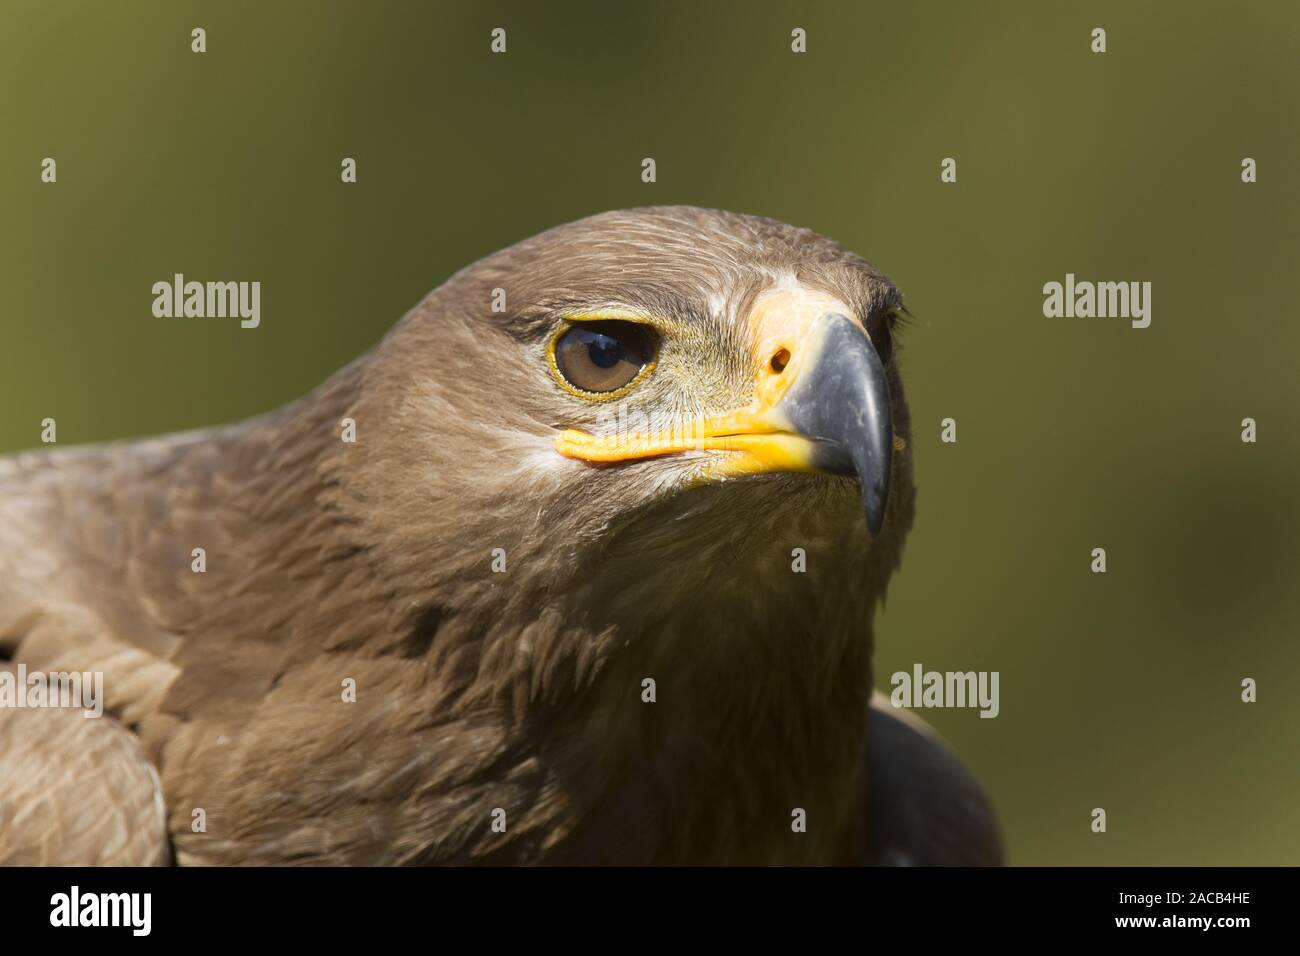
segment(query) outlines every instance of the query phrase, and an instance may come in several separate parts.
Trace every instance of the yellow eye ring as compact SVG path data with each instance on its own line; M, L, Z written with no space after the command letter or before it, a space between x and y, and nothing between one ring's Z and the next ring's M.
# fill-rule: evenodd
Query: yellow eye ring
M652 374L657 365L658 349L654 348L634 376L625 383L614 389L597 391L583 388L571 382L561 369L557 354L560 341L576 327L583 323L593 322L617 322L643 326L653 331L654 325L643 317L634 313L619 310L566 315L549 338L546 349L547 363L556 382L569 394L594 402L606 402L618 399L626 395Z

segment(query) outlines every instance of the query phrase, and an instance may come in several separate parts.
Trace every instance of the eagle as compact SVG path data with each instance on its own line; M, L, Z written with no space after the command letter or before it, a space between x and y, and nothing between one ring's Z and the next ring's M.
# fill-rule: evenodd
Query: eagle
M929 728L872 691L873 619L914 517L911 432L893 337L904 308L899 290L867 261L820 234L761 217L681 206L610 211L551 229L470 265L430 293L371 350L300 400L244 423L159 438L0 457L0 666L8 675L103 675L102 719L65 706L0 708L0 862L12 864L351 865L710 865L999 864L999 827L980 786Z

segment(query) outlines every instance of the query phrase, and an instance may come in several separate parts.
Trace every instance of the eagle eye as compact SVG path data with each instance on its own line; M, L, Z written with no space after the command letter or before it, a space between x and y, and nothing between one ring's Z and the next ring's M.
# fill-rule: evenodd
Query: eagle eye
M557 337L553 349L554 366L564 383L576 391L604 396L629 386L653 360L655 348L655 336L650 328L640 323L616 320L574 322Z
M894 329L903 321L902 308L890 308L881 317L868 328L869 337L883 365L888 366L892 360Z

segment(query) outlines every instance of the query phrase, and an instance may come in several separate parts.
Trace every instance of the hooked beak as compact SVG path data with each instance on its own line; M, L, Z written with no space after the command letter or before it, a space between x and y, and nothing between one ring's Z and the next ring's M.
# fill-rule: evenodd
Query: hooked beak
M700 450L731 451L706 465L704 477L721 480L735 476L785 471L825 473L858 477L867 527L873 537L880 533L888 501L892 454L895 442L886 369L863 328L840 311L824 309L834 301L802 296L795 309L773 319L774 303L769 303L756 320L757 397L752 407L696 422L686 429L646 434L599 436L575 430L563 431L556 439L556 449L565 456L595 463L623 462Z
M786 422L789 430L813 442L811 465L816 471L858 477L867 526L873 537L880 532L888 499L893 445L891 404L885 368L863 329L843 315L829 313L814 323L810 345L817 350L809 367L805 367L772 412L772 417Z

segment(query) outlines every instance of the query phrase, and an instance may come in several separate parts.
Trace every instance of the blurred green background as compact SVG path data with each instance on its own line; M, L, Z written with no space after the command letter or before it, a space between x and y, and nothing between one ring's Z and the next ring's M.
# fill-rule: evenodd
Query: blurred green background
M3 2L0 11L0 453L38 445L41 418L56 417L61 446L185 429L252 416L301 395L364 350L427 291L476 258L561 222L610 208L681 202L767 215L826 233L869 258L901 286L918 321L904 333L904 365L916 430L919 517L879 626L878 684L911 665L1001 672L1001 716L981 721L974 711L925 711L993 793L1015 864L1300 864L1300 343L1294 309L1300 230L1300 6L1284 2L1184 3L561 3ZM262 325L154 319L150 286L172 276L262 281ZM1045 320L1041 286L1069 272L1083 279L1152 281L1153 323L1144 331L1119 320ZM341 157L358 159L359 183L339 183ZM489 30L508 29L507 55L489 53ZM1089 573L1091 548L1107 548L1109 573ZM939 443L939 420L958 420L958 444ZM1259 703L1239 702L1244 676L1259 680ZM1090 29L1107 28L1108 53L1090 53ZM1091 808L1107 808L1109 832L1090 833ZM939 182L942 158L958 159L958 183ZM1259 161L1258 184L1239 181L1244 156ZM1244 416L1259 421L1258 444L1239 441ZM58 160L58 184L38 181L45 156ZM208 53L190 53L192 27L207 29ZM808 54L789 52L793 27L807 30ZM639 181L644 156L657 159L658 183Z

